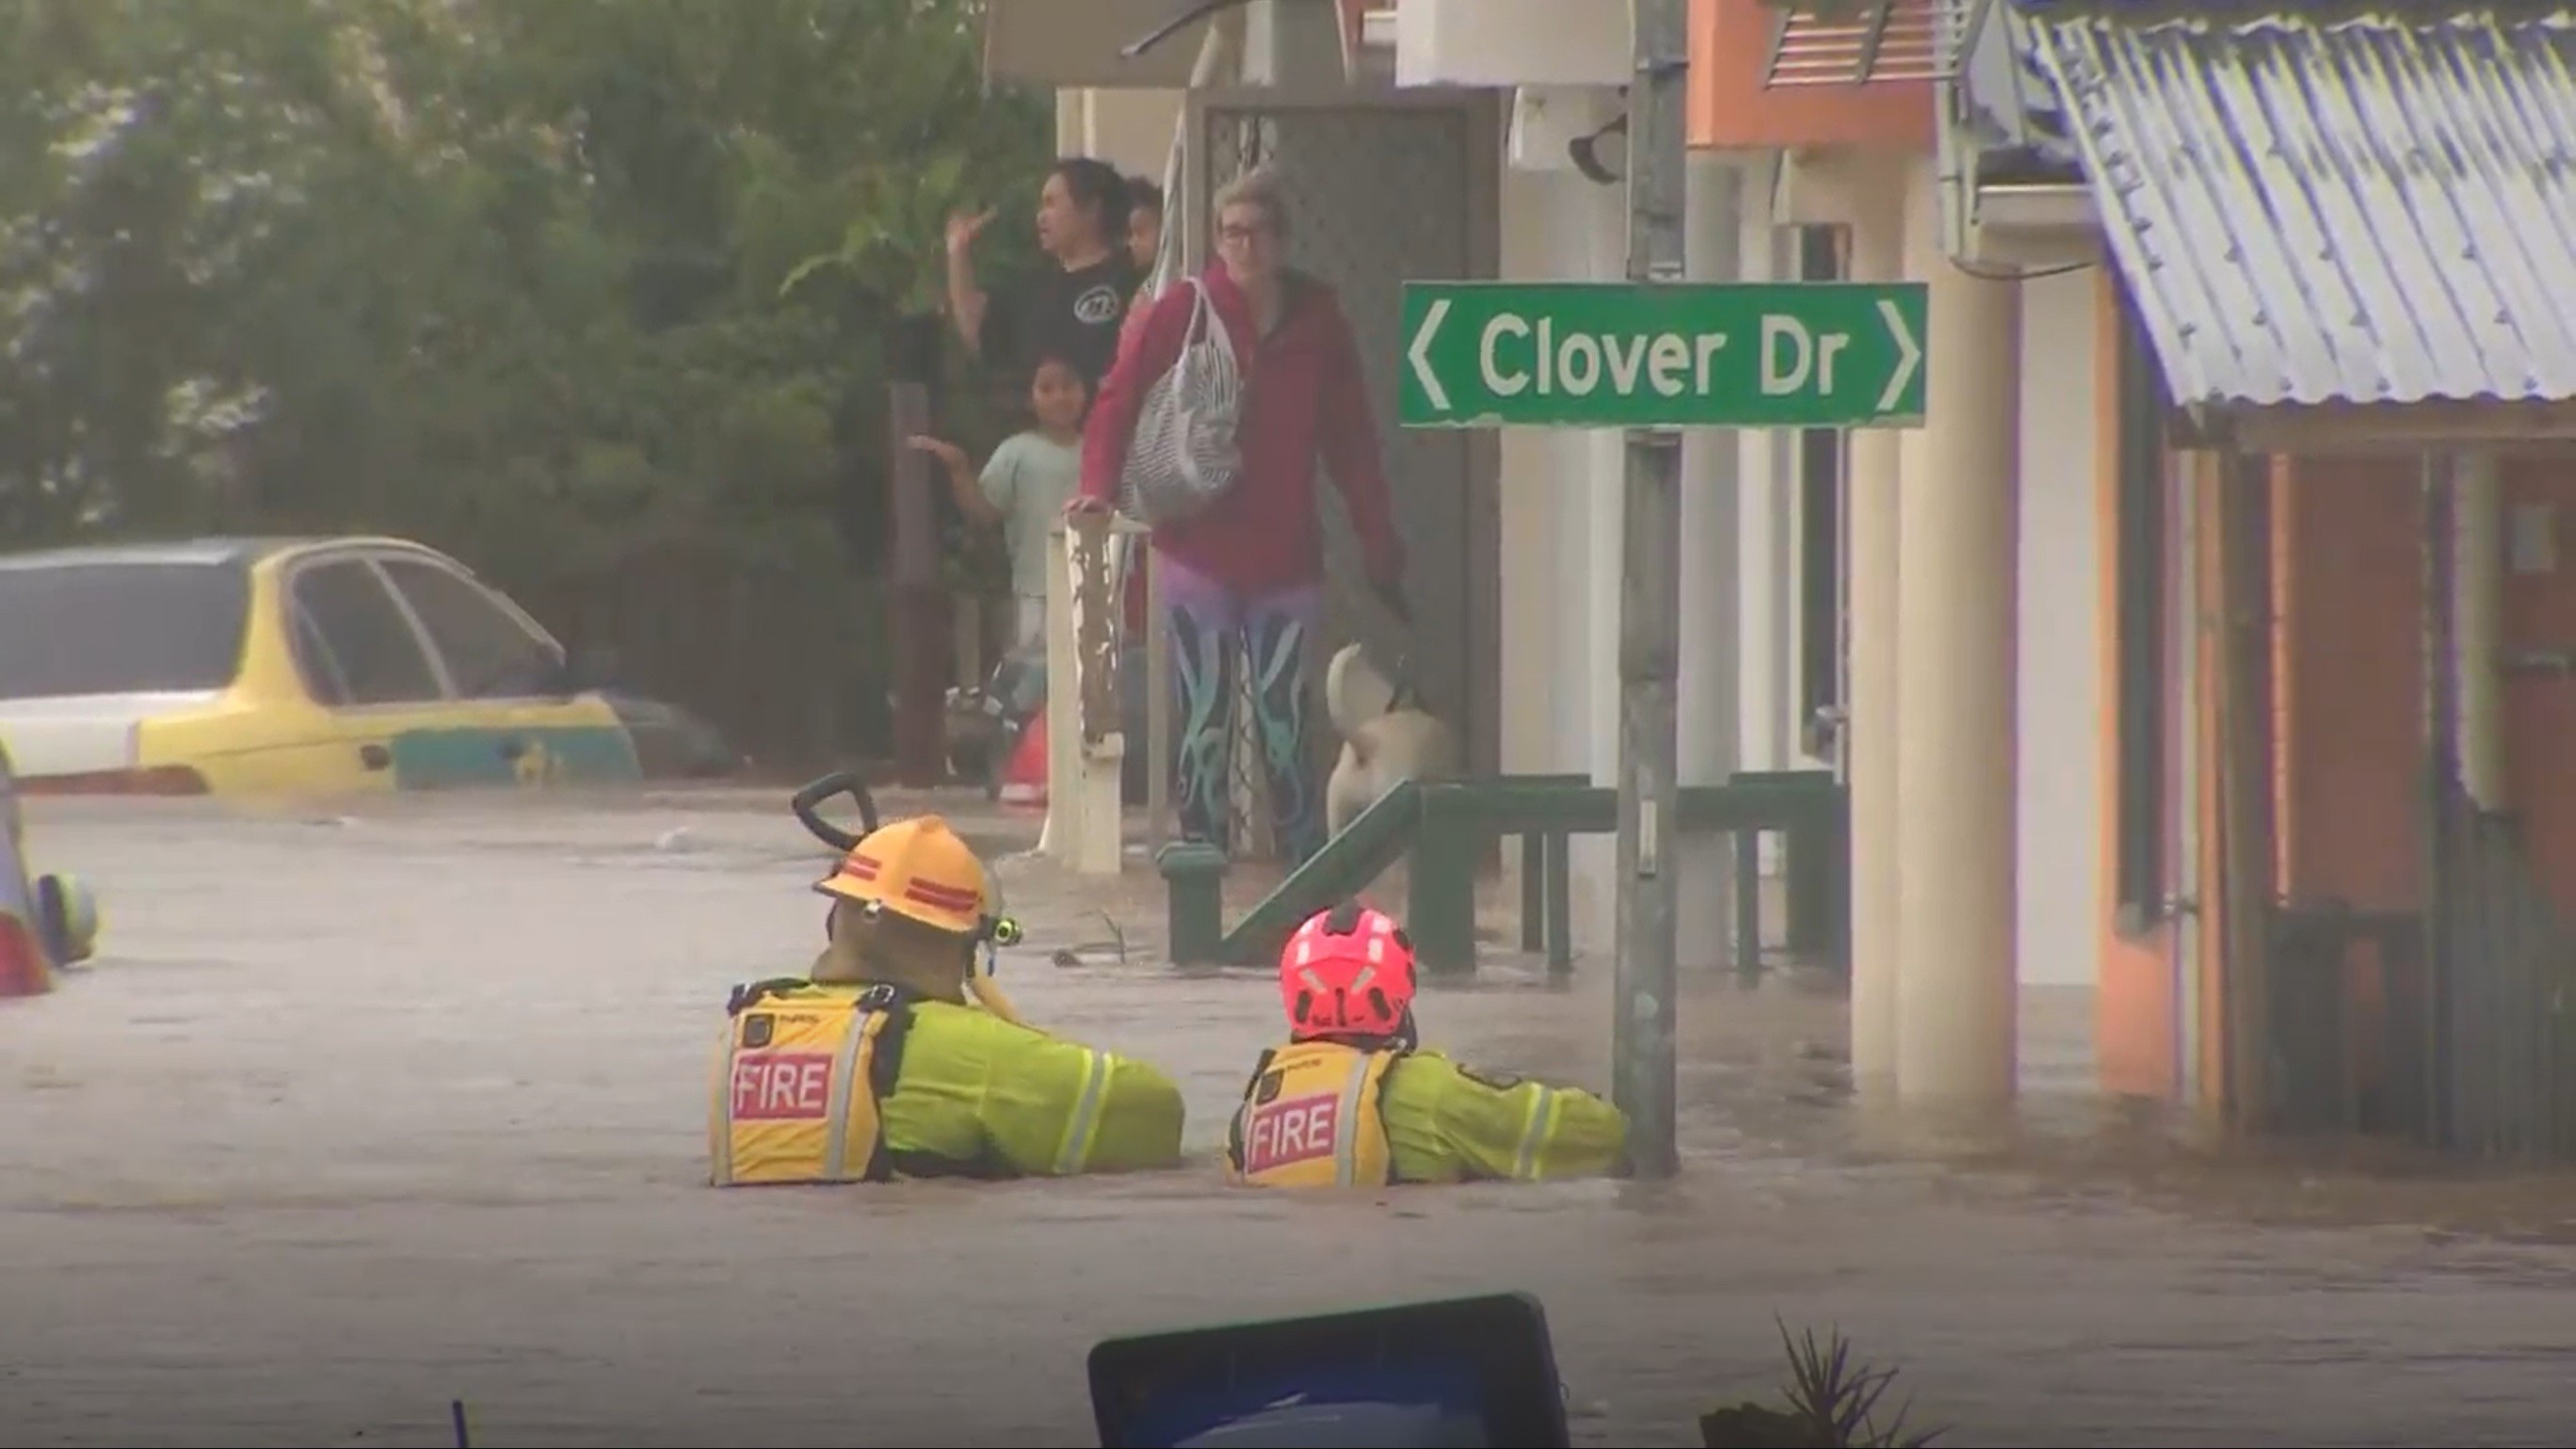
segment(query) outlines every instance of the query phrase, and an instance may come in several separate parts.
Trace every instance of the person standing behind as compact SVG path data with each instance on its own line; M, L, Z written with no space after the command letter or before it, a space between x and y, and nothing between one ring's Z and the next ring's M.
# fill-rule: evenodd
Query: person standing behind
M1129 242L1141 283L1131 299L1116 348L1121 355L1133 346L1153 305L1156 279L1155 270L1163 237L1165 199L1159 185L1142 176L1130 176L1126 181L1131 204Z
M1260 168L1231 184L1216 200L1218 259L1199 278L1230 336L1246 387L1236 436L1242 467L1232 484L1195 515L1153 527L1182 708L1177 779L1181 828L1187 838L1227 847L1233 668L1246 655L1281 856L1292 870L1324 844L1322 793L1309 746L1304 657L1320 612L1324 566L1314 475L1320 460L1346 502L1370 583L1398 618L1408 617L1401 586L1406 550L1393 524L1377 429L1353 332L1331 287L1284 264L1291 217L1273 174ZM1081 491L1072 509L1106 511L1115 506L1147 391L1179 360L1196 311L1195 289L1178 285L1165 291L1103 385L1085 433Z
M1139 274L1150 276L1160 247L1164 222L1164 196L1159 184L1143 176L1129 176L1125 182L1130 203L1128 237L1131 254Z
M1114 360L1122 321L1140 279L1128 246L1129 208L1126 185L1117 170L1098 160L1075 157L1056 160L1042 188L1036 219L1037 240L1052 262L1015 281L999 295L989 294L976 281L972 245L995 213L952 215L946 229L948 293L954 322L962 338L1013 392L1025 386L1040 357L1053 356L1071 361L1089 388L1095 388Z
M1081 426L1091 393L1073 362L1063 357L1044 356L1035 365L1028 396L1034 426L1001 442L977 476L962 448L952 442L928 436L911 436L908 445L942 462L958 506L971 521L1003 530L1014 598L1014 648L1019 651L1043 650L1046 609L1046 553L1049 531L1079 487Z

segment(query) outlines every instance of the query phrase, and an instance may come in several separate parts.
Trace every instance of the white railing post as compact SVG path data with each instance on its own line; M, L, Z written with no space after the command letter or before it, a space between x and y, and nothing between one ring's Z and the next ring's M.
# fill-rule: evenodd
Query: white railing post
M1122 777L1126 744L1120 674L1119 577L1112 565L1111 536L1141 533L1138 524L1100 514L1086 514L1050 528L1046 645L1048 666L1047 713L1049 770L1046 824L1039 847L1079 875L1115 875L1123 866Z

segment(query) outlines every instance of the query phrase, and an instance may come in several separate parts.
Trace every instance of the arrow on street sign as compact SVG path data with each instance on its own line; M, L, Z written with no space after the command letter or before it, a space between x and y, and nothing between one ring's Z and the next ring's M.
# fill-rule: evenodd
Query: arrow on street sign
M1405 365L1400 388L1399 421L1409 427L1524 425L1588 427L1869 427L1919 424L1925 404L1925 287L1918 283L1711 284L1408 282L1404 290Z
M1897 363L1889 372L1886 384L1877 402L1877 409L1883 416L1895 413L1901 400L1920 374L1923 354L1915 328L1893 298L1882 297L1876 300L1876 307L1888 334L1899 352ZM1915 411L1918 416L1922 406L1918 398Z
M1446 297L1434 297L1429 303L1406 354L1409 369L1433 410L1446 411L1450 408L1449 397L1431 363L1430 348L1453 304Z

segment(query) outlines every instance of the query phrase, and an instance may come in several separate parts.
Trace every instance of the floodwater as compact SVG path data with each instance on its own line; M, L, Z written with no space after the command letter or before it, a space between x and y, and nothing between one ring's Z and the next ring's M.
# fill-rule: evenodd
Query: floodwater
M1023 859L1002 869L1031 941L1004 959L1005 982L1034 1019L1165 1064L1188 1091L1196 1171L1080 1183L720 1193L702 1185L708 1054L729 984L802 967L820 939L816 851L767 795L645 795L617 801L456 799L378 804L353 815L242 818L196 802L35 802L31 842L44 863L88 876L108 914L102 961L49 998L0 1005L0 1440L13 1444L441 1445L459 1398L482 1445L1090 1444L1084 1352L1106 1334L1463 1292L1524 1288L1543 1298L1584 1443L1692 1444L1696 1413L1780 1379L1780 1327L1844 1330L1957 1445L2564 1444L2576 1343L2576 1196L2565 1182L2370 1176L2337 1161L2224 1160L2087 1105L2081 994L2034 994L2025 1008L2025 1122L1967 1159L1913 1153L1852 1121L1829 1059L1841 1008L1829 995L1710 982L1685 994L1684 1175L1676 1183L1408 1191L1372 1201L1289 1200L1222 1191L1204 1160L1277 1005L1255 976L1177 977L1151 962L1162 924L1150 878L1080 888ZM1504 960L1491 987L1428 996L1428 1032L1485 1063L1602 1083L1609 1019L1598 966L1554 992ZM988 817L973 828L998 849L1030 832Z

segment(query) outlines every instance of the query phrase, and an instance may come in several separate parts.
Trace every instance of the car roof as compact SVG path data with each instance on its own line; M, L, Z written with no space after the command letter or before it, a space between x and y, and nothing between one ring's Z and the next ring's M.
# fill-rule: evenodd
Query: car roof
M430 553L426 546L398 538L363 535L334 536L212 536L178 540L109 543L0 554L0 570L81 564L176 565L192 564L250 566L273 556L341 546L368 546Z

